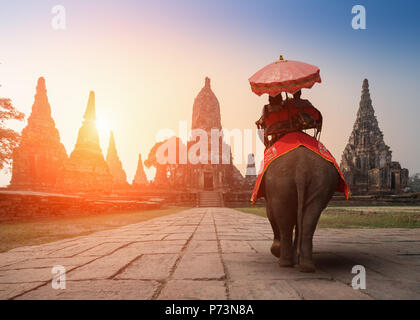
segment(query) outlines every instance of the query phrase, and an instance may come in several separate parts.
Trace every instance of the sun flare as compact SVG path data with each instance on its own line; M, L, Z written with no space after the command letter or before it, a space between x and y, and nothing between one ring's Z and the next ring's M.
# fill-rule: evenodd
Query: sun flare
M96 126L99 134L102 136L106 135L112 130L111 125L108 119L101 117L96 120Z

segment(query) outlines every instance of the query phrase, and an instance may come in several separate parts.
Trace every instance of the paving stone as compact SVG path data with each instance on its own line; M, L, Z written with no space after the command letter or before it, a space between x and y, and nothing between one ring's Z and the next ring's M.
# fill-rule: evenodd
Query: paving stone
M138 240L142 241L147 241L158 240L162 240L169 235L167 234L169 233L156 233L146 236L143 237Z
M149 279L162 280L168 278L170 272L178 258L178 254L150 254L146 255L143 255L132 263L122 272L116 276L116 279Z
M32 258L34 258L35 255L34 254L28 255L17 253L11 253L8 252L4 253L0 253L0 267L3 268L8 266L12 264L28 260Z
M182 258L180 262L173 275L174 279L220 279L225 276L221 259L219 254L209 253L200 254L196 253L192 253L190 254L185 254Z
M72 257L76 255L80 254L97 246L102 244L102 241L94 241L96 242L83 243L79 244L77 243L69 247L64 247L66 248L56 250L49 254L47 255L50 257Z
M229 283L229 291L230 299L237 300L297 300L301 299L298 294L296 290L292 288L288 282L284 280L240 280Z
M363 293L363 290L356 290L351 287L344 284L340 282L334 280L320 279L305 279L303 280L288 280L289 284L306 300L364 300L371 299L368 295Z
M260 254L256 253L252 254L240 253L230 253L226 254L222 254L222 258L227 270L229 276L233 281L237 281L245 279L252 280L280 280L310 278L332 278L327 274L319 269L314 273L300 273L297 267L293 268L282 268L278 266L277 259L273 256L266 254Z
M227 233L226 233L218 233L218 235L217 235L220 240L237 240L241 241L241 240L245 241L256 240L267 240L267 237L261 234L254 233L250 234Z
M216 240L217 238L216 233L210 232L195 232L192 239L195 240Z
M191 233L195 232L196 228L196 226L180 226L178 230L177 231L177 232L184 233L184 232L187 233Z
M83 266L72 271L67 274L67 279L72 280L104 279L108 279L115 275L122 269L135 259L139 257L142 254L135 249L126 247L118 250L110 255L99 258Z
M117 300L121 299L138 300L144 300L151 299L160 284L154 281L128 280L86 280L84 281L66 281L66 289L53 289L50 283L47 284L33 291L31 291L19 297L18 300L32 300L36 299L61 300L84 300L88 299L103 300Z
M245 241L225 240L221 240L220 242L221 248L223 253L252 253L256 251Z
M191 237L192 233L172 233L168 235L163 239L166 240L187 240Z
M33 268L31 269L5 270L0 271L0 284L11 283L20 283L50 281L53 277L52 268Z
M74 257L85 256L101 256L109 254L114 251L130 243L131 242L125 241L123 242L116 242L118 243L112 242L108 242L100 244L92 248L82 252Z
M399 280L387 278L381 274L366 267L366 290L361 290L376 299L420 299L420 286L418 282ZM333 278L341 282L350 286L353 278L356 275L351 273L351 269L355 264L349 260L339 255L327 253L319 253L321 254L316 254L314 260L319 268L330 274Z
M179 253L182 249L186 243L186 240L164 240L160 241L139 242L133 243L128 246L130 249L135 250L139 253L144 254L148 254L171 253Z
M217 241L209 240L191 240L186 250L187 253L217 253L218 251L218 245Z
M0 300L4 300L11 299L26 292L36 288L44 284L46 282L32 282L30 283L24 283L4 284L0 284Z
M165 287L159 295L158 299L163 300L227 300L226 289L223 281L219 281L211 280L207 281L193 280L172 280L167 283Z
M8 251L8 253L28 253L26 252L33 253L34 251L38 252L42 252L44 253L50 251L54 251L58 249L68 247L75 243L79 240L81 239L81 237L77 237L75 238L71 238L57 241L43 244L39 245L29 246L18 247Z
M271 254L271 246L273 241L271 240L258 240L254 241L248 241L248 243L256 252L261 253L267 254Z
M149 299L153 298L166 299L367 299L420 299L420 229L317 229L314 238L314 260L318 270L313 274L300 273L297 268L280 268L270 252L273 235L270 224L266 218L243 213L227 208L194 208L183 212L122 227L35 246L20 247L0 254L0 298L49 299ZM52 265L64 265L67 270L67 290L51 290ZM356 264L365 265L367 278L365 290L354 290L351 286L351 267Z
M15 263L2 268L0 270L13 270L20 269L41 268L52 268L57 265L63 266L67 269L71 269L71 268L85 264L96 258L92 257L74 257L72 258L41 258L31 259L20 262Z

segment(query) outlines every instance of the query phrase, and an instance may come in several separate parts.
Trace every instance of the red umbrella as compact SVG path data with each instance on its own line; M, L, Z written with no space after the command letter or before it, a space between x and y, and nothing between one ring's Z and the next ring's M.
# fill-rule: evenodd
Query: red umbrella
M310 88L317 82L321 83L320 70L318 67L303 62L288 60L284 60L280 55L280 59L266 66L253 75L249 80L253 92L260 96L265 93L267 93L271 96L275 96L282 92L287 92L292 94L303 88Z

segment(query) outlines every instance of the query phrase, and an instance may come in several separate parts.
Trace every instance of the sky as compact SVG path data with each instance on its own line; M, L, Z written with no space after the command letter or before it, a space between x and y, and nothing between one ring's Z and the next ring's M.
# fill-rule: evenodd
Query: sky
M114 1L46 1L16 0L0 2L0 97L9 97L17 108L29 116L33 102L38 77L45 77L53 117L68 155L73 150L90 90L94 89L102 150L106 153L110 128L114 131L118 152L130 183L134 176L139 152L145 160L160 130L168 128L178 132L178 121L187 121L190 127L194 98L203 86L205 76L211 77L211 86L220 103L222 124L227 129L256 129L254 124L267 100L267 95L259 97L251 92L248 78L261 68L283 56L287 59L307 62L320 67L322 83L302 92L323 114L324 122L321 140L339 162L355 121L363 78L368 78L374 109L386 142L393 152L393 158L412 173L420 171L420 148L417 140L420 111L418 100L420 64L418 57L420 48L418 15L420 11L420 1L347 1L323 0L257 1L239 0L207 1L198 0ZM366 10L366 30L354 30L351 26L353 5L363 5ZM51 9L56 5L63 5L66 15L66 29L55 30L51 23L55 15ZM0 185L8 185L10 173L1 172ZM11 127L21 130L25 124L10 123ZM244 173L245 164L239 166Z

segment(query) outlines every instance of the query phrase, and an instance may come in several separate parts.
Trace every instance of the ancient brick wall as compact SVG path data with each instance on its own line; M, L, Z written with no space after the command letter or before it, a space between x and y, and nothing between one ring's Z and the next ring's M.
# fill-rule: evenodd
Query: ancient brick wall
M20 192L0 191L0 222L56 217L75 216L80 216L96 214L101 214L113 212L123 212L147 209L152 209L161 207L164 203L159 199L138 200L126 199L119 199L105 198L97 196L77 196L54 194L31 192Z

